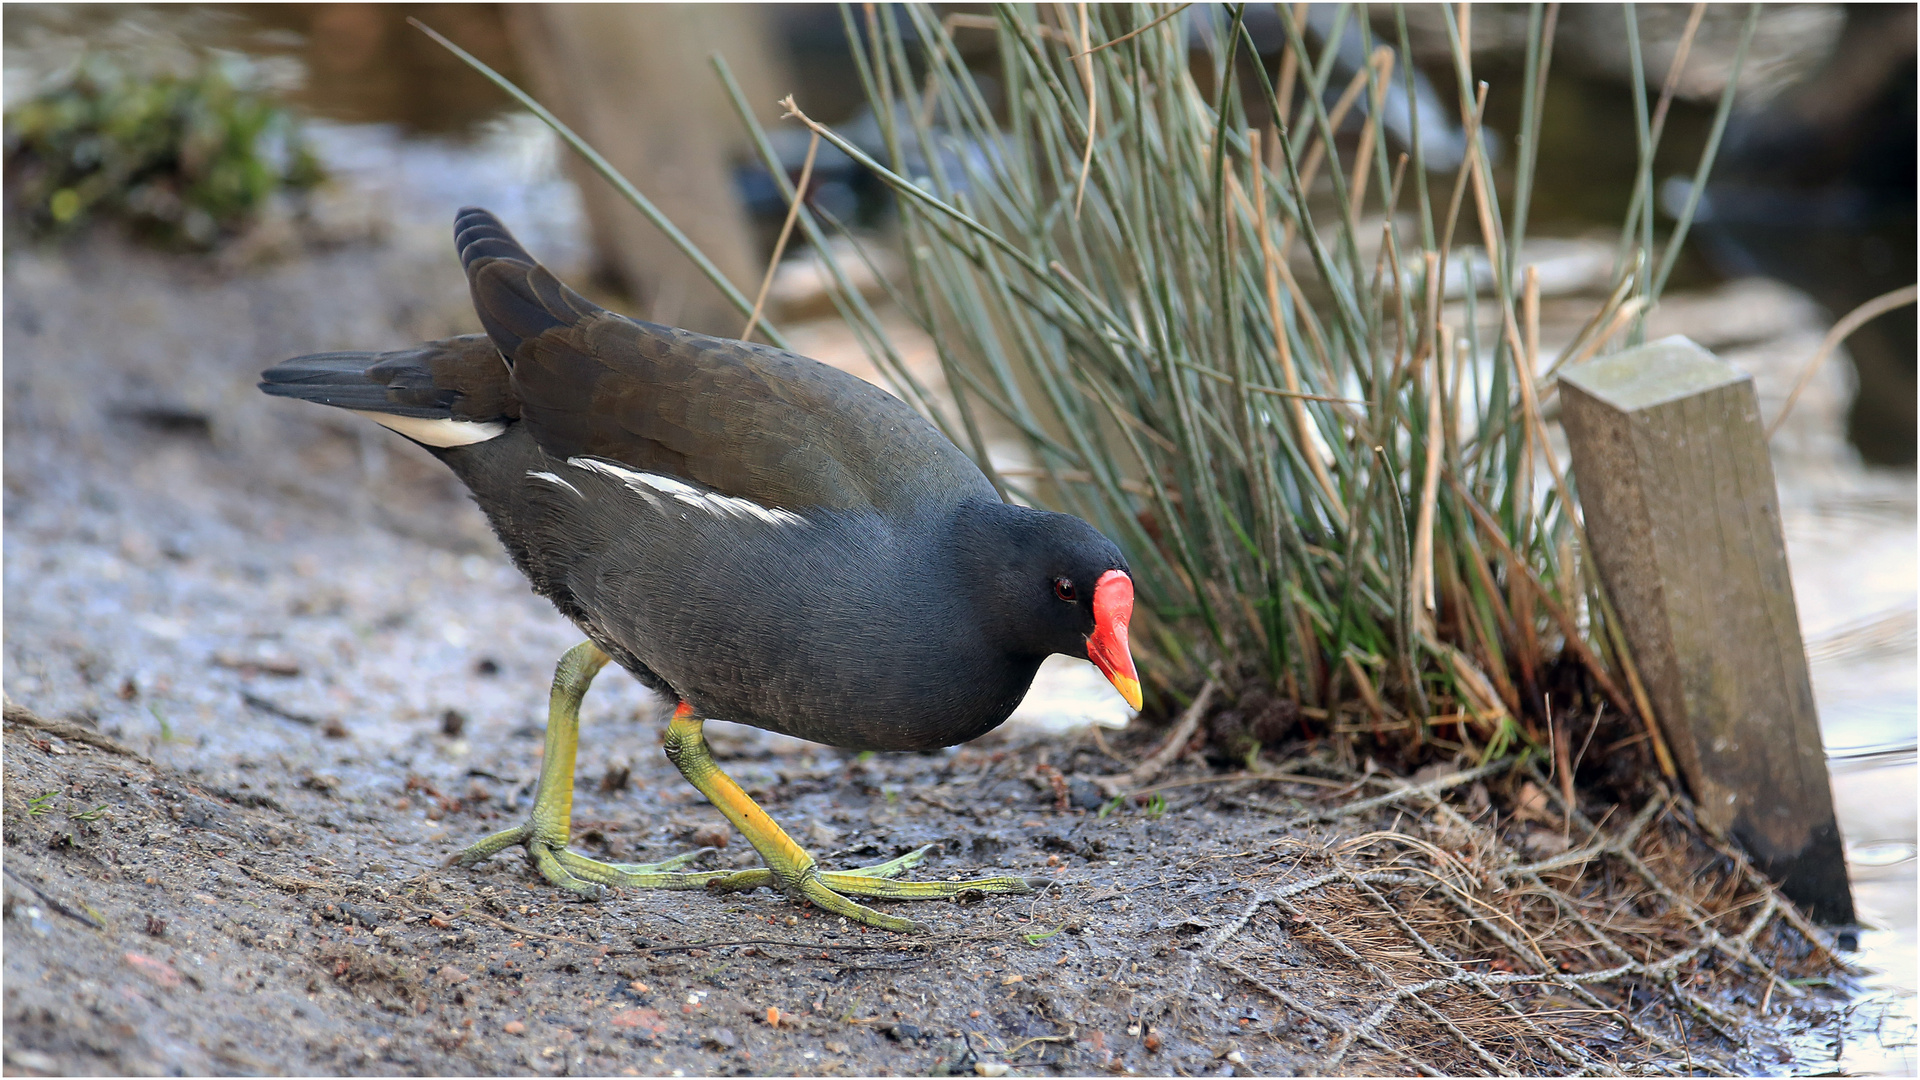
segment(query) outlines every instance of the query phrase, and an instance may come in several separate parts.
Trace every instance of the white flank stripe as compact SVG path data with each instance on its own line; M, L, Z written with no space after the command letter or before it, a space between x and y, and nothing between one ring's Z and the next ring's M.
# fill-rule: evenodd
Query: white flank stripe
M443 448L475 444L498 437L506 431L507 423L499 421L463 421L451 419L429 419L399 416L371 411L345 410L365 417L381 425L426 445Z
M665 504L651 491L644 486L640 479L644 474L602 461L595 459L577 457L568 459L568 464L575 467L620 481L628 488L645 498L655 509L664 513L666 509Z
M637 471L596 459L577 457L568 459L568 464L618 480L631 490L643 496L657 508L665 509L655 492L714 515L757 520L776 526L806 524L804 517L787 510L765 507L751 500L698 489L672 477Z
M577 487L568 481L551 472L545 471L529 471L526 475L531 478L540 479L565 488L578 497L584 497Z

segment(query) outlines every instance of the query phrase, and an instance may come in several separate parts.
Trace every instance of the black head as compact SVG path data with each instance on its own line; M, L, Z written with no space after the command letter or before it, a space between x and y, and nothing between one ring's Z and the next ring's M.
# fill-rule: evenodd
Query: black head
M1126 561L1113 542L1078 517L993 502L964 510L955 537L955 563L983 633L1010 654L1041 658L1054 652L1094 660L1132 705L1138 706L1138 685L1127 647L1127 625L1132 612L1133 586Z

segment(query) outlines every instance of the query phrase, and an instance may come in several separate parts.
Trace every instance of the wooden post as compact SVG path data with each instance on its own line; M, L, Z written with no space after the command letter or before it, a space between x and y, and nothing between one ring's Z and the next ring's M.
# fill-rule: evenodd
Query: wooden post
M1787 562L1774 475L1751 377L1678 336L1569 368L1560 377L1564 421L1591 551L1664 733L1690 787L1703 820L1737 839L1787 896L1824 924L1851 923L1854 910Z
M662 210L736 286L751 295L763 268L745 211L736 193L731 169L736 158L744 159L747 136L708 60L713 51L725 54L764 123L780 115L775 101L787 92L783 59L771 41L767 11L757 5L633 4L512 4L507 18L535 94ZM567 167L582 190L599 267L621 281L639 306L638 316L728 338L739 334L746 320L675 246L571 151L565 151Z

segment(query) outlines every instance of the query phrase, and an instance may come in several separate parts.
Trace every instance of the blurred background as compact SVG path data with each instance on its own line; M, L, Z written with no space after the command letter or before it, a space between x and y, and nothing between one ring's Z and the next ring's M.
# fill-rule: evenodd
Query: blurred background
M886 157L839 7L824 5L10 4L5 8L6 692L138 733L157 723L152 701L211 718L294 644L359 657L433 717L442 706L408 677L449 649L464 671L486 605L521 605L511 651L536 691L567 630L529 598L456 485L432 460L355 419L271 405L251 387L258 368L304 351L385 347L477 329L449 240L456 206L489 206L560 276L616 311L732 337L745 320L669 241L504 93L407 23L417 17L531 92L603 153L751 298L759 289L788 209L708 62L723 52L791 178L800 176L809 141L775 103L785 96L877 157ZM1747 8L1707 4L1678 80L1655 165L1663 227L1697 196L1692 239L1647 334L1684 333L1755 374L1764 414L1774 416L1832 324L1867 300L1915 282L1915 6L1774 3L1762 9L1717 163L1703 192L1690 189ZM1794 578L1862 910L1887 929L1875 947L1901 987L1914 984L1915 322L1911 305L1869 321L1816 373L1774 442ZM1567 341L1610 284L1617 231L1634 188L1634 102L1659 97L1692 5L1637 5L1644 83L1636 87L1620 4L1560 7L1528 242L1545 293L1543 340ZM880 307L905 278L886 190L839 151L822 145L804 198L864 241L862 288ZM803 352L880 381L852 334L833 317L822 261L796 235L771 275L766 308ZM1486 146L1504 177L1513 169L1528 8L1491 4L1472 9L1474 75L1489 82ZM1441 192L1464 152L1444 21L1436 7L1407 8L1422 148ZM1127 720L1097 674L1056 664L1022 711L1034 721ZM420 549L431 555L393 580L307 596L338 565ZM307 627L292 634L212 617L263 590ZM276 698L293 712L348 708L355 689L318 685ZM1285 43L1277 14L1260 4L1245 16L1271 74ZM942 386L932 345L899 318L908 368ZM1397 151L1414 138L1398 78L1382 124ZM1002 109L988 33L980 33L975 72L983 97ZM475 714L531 715L538 695L474 704ZM199 683L165 674L212 655L220 674ZM1189 39L1199 66L1213 45L1196 19ZM1376 7L1375 31L1394 41L1392 9ZM283 561L309 582L280 596ZM388 611L382 588L413 598L408 612ZM1330 86L1362 66L1357 43ZM631 687L611 697L638 711L645 695ZM1332 7L1301 5L1310 32ZM953 5L961 25L986 9Z
M816 5L529 6L464 4L15 5L7 9L6 99L15 105L58 84L81 57L124 66L129 76L218 65L236 85L266 91L293 109L335 184L382 187L384 170L407 170L406 186L475 190L472 174L528 157L557 158L554 142L500 91L405 22L417 16L531 91L591 141L746 290L756 284L786 212L783 198L761 167L707 60L723 51L795 177L805 155L805 135L780 125L776 99L795 91L808 112L877 154L883 153L837 7ZM1682 285L1768 277L1806 293L1831 319L1914 279L1914 8L1910 5L1777 4L1763 11L1724 144L1696 220L1698 241ZM1617 225L1634 183L1631 64L1619 5L1581 5L1562 10L1549 85L1533 217L1539 235L1573 236ZM569 158L551 163L577 186L528 196L519 182L489 194L518 229L552 229L556 263L576 259L631 310L717 333L737 320L720 296L606 185ZM1911 466L1915 453L1914 313L1910 307L1867 324L1846 346L1857 388L1849 397L1846 436L1867 463ZM1678 87L1657 160L1663 210L1677 214L1728 72L1744 8L1709 4ZM1517 128L1526 6L1493 4L1478 10L1472 39L1476 76L1492 84L1487 115L1493 153ZM1449 173L1459 159L1459 124L1452 112L1446 30L1437 10L1415 5L1408 13L1430 169ZM889 212L882 188L831 147L824 148L807 195L812 206L884 237ZM1638 5L1648 95L1657 95L1691 6ZM1271 70L1279 61L1285 34L1266 4L1246 16ZM8 181L16 190L36 155L9 122ZM978 76L990 101L998 90L982 33ZM775 294L782 305L806 306L797 281ZM1390 40L1394 23L1383 5L1375 29Z

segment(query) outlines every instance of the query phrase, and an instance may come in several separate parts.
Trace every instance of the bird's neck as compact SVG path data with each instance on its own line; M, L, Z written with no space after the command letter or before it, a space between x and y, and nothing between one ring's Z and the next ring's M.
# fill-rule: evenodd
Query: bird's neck
M1017 661L1029 678L1050 650L1040 640L1029 640L1022 634L1029 624L1011 600L1031 584L1032 569L1020 558L1025 549L1024 535L1031 527L1034 510L993 500L980 500L963 503L955 512L948 535L949 546L944 562L954 570L951 587L959 608L969 613L980 642L998 656Z

